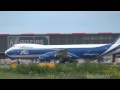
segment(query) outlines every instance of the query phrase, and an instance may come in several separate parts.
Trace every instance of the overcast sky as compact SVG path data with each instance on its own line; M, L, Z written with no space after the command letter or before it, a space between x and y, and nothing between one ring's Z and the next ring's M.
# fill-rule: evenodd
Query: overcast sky
M14 34L31 33L39 34L50 33L75 33L79 32L90 33L107 32L111 32L115 33L119 32L120 34L120 11L0 11L0 33L3 34Z

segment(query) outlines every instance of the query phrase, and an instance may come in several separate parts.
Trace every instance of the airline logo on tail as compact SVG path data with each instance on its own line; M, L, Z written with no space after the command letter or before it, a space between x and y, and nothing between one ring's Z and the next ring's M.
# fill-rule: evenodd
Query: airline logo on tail
M120 48L120 36L110 45L112 46L105 51L105 52L100 55L101 56L106 54L111 53L115 51L117 51L118 48Z
M120 36L112 43L113 44L120 44Z

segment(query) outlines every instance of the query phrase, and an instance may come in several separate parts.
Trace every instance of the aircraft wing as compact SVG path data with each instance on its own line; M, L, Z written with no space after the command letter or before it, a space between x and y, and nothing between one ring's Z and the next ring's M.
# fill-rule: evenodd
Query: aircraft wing
M76 55L69 52L68 53L68 49L62 49L55 51L55 53L57 56L66 57L72 57L72 56L80 58L81 57L77 56Z
M65 49L55 49L55 51L49 52L48 53L53 53L54 52L57 57L69 57L68 51L67 51L68 49L65 48ZM47 54L47 53L46 53Z
M56 55L66 55L64 56L68 55L67 49L63 49L55 51Z

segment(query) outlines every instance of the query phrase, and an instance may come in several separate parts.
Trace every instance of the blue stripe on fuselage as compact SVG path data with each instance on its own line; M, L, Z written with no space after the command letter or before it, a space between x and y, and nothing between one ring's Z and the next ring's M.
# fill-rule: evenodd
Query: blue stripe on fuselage
M88 48L68 48L69 57L70 55L71 57L72 58L79 58L77 57L82 58L95 58L106 51L111 45L110 43L109 45L101 46L102 47ZM44 54L49 52L53 52L59 50L63 49L62 50L65 48L52 48L50 49L26 49L28 52L28 54L21 54L24 55L37 55L40 54L38 55ZM13 50L8 53L9 56L16 55L20 55L20 53L25 49L15 49L17 50Z

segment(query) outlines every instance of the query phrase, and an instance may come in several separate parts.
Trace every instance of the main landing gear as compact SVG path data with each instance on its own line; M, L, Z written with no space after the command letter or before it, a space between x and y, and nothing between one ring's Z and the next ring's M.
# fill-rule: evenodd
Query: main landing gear
M115 53L112 57L112 64L115 65L116 65L115 58L116 58L116 54Z
M67 62L72 63L73 61L73 59L67 58L66 57L58 59L61 60L58 62L62 63L66 63Z
M103 58L98 58L98 63L103 62Z

